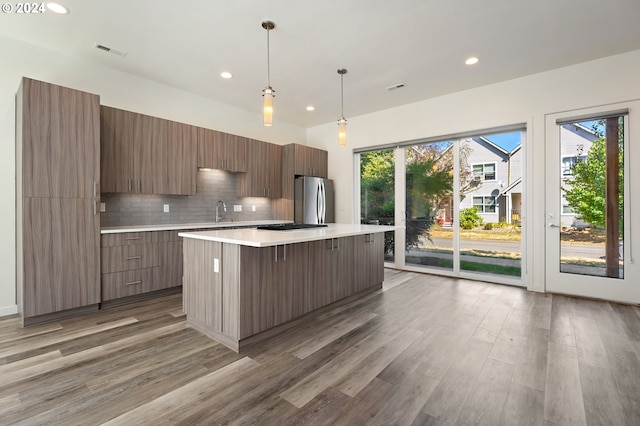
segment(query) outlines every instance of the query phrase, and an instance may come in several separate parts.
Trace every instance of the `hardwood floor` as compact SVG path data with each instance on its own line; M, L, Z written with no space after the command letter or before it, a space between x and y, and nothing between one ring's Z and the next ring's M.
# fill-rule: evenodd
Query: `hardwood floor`
M269 340L252 346L240 355L185 326L180 294L115 308L56 323L21 329L17 316L0 318L0 424L123 424L260 424L417 425L421 424L554 425L593 424L640 425L640 308L556 295L540 294L506 286L387 270L383 289L355 302L326 311Z

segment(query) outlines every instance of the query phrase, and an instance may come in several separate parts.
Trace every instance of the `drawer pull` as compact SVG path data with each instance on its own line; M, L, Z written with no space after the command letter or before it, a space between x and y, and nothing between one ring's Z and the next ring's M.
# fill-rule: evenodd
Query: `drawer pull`
M125 240L137 240L143 238L140 236L136 236L132 237L126 237Z
M139 256L126 257L125 260L134 260L141 259L142 256L139 255Z
M131 285L141 284L142 282L142 280L138 280L136 281L128 282L124 285L130 286Z

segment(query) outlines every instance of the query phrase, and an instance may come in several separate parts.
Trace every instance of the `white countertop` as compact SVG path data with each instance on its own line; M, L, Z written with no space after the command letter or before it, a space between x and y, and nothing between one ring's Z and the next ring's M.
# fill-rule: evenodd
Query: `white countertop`
M281 231L259 230L254 228L204 231L179 233L179 237L190 238L257 247L265 247L342 237L374 233L380 233L395 230L394 226L369 225L351 224L329 224L328 227Z
M292 221L280 220L262 220L260 221L246 221L224 222L214 223L216 222L196 223L172 224L144 225L137 225L113 227L106 227L101 229L101 234L121 233L132 232L143 232L158 231L177 230L226 228L240 226L245 226L249 227L253 226L286 223L292 223Z

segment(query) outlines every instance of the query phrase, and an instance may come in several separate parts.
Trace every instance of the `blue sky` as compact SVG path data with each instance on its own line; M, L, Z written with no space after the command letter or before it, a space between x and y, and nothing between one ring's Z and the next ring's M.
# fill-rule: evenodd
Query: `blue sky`
M483 136L487 139L509 152L521 144L523 132L518 131L516 132L495 134L493 135L489 135Z

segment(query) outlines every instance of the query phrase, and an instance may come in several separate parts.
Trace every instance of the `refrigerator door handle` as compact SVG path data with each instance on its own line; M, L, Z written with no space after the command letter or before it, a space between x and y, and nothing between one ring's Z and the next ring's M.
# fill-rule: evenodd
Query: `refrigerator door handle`
M318 186L316 194L316 223L323 223L321 222L322 212L321 214L322 208L322 184L318 183Z
M321 183L322 196L321 217L321 221L320 223L324 224L326 220L326 192L324 182L323 180Z

